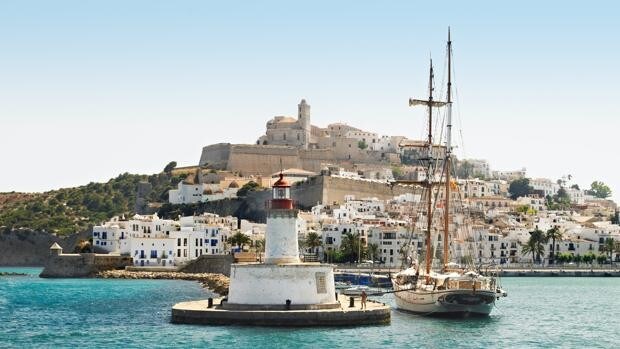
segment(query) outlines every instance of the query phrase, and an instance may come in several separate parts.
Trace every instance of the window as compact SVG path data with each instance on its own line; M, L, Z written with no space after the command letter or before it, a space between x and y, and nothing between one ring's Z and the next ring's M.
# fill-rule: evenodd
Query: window
M184 238L183 241L183 246L187 246L187 238Z
M326 278L325 273L321 272L317 272L315 275L317 288L317 293L319 294L323 294L327 293L326 284Z
M181 238L178 238L177 241L177 246L181 246Z
M157 250L151 250L150 253L150 258L157 258Z
M181 255L181 249L178 249L177 252L177 257L180 257Z

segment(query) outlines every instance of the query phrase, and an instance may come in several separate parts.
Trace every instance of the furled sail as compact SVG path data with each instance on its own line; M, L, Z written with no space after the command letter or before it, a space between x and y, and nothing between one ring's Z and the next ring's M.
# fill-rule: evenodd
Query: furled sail
M424 106L441 107L445 106L449 103L446 102L436 101L429 102L428 100L424 100L412 99L413 98L409 99L409 106L424 105Z

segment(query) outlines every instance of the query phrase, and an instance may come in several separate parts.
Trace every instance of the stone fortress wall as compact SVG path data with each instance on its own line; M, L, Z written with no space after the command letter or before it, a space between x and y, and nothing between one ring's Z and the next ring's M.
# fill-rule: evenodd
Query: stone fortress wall
M74 254L64 254L60 253L59 255L50 255L44 269L39 277L54 278L64 278L87 277L92 277L101 271L123 269L127 266L132 266L132 258L127 256L88 253Z

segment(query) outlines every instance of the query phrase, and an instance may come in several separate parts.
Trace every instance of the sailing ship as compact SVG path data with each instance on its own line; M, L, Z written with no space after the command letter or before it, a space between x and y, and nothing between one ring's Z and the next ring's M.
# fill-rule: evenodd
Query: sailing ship
M451 135L452 127L452 44L448 28L447 55L447 66L448 72L446 101L434 101L433 96L433 82L434 76L432 62L429 77L429 100L409 99L410 106L422 105L428 108L428 138L425 145L426 149L425 157L426 177L425 181L403 181L423 188L421 199L426 206L420 223L426 223L424 229L426 249L423 263L413 262L411 267L396 274L392 279L396 304L399 309L423 315L444 316L488 316L495 305L495 301L507 295L501 288L496 275L483 275L480 269L472 265L461 268L457 263L450 263L450 242L456 241L450 233L451 221L451 190L458 187L450 180L452 153ZM441 147L433 144L433 112L435 108L446 108L445 151L441 159L436 150ZM433 260L433 223L437 221L433 216L438 212L443 212L443 237L439 236L443 248L441 270L432 270ZM443 200L438 199L441 192L443 192Z

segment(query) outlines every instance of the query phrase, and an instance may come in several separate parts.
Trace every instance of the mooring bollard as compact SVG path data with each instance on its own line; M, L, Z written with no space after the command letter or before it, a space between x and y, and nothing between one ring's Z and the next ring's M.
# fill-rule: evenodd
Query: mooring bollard
M290 310L291 308L291 300L287 299L286 302L286 310Z
M349 307L352 308L354 307L354 297L350 297L349 300Z
M213 298L208 298L208 308L212 308L213 306Z

